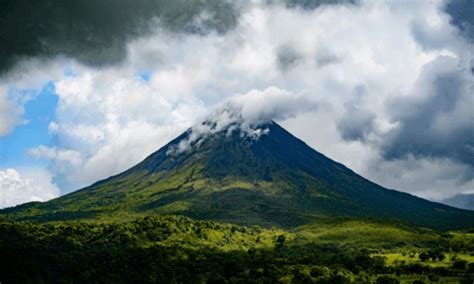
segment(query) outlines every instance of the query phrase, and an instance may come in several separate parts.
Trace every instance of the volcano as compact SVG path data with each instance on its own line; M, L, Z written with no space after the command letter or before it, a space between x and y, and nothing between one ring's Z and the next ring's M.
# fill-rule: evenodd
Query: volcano
M291 228L314 222L321 219L354 218L389 221L443 230L474 227L474 212L455 208L432 202L404 193L384 188L362 177L343 165L314 150L273 121L256 126L231 123L223 128L212 122L206 122L185 132L135 166L122 173L98 182L86 188L44 203L34 202L0 211L1 215L18 220L46 221L95 218L126 218L130 216L154 214L170 214L185 215L196 219L213 220L247 225L276 226Z

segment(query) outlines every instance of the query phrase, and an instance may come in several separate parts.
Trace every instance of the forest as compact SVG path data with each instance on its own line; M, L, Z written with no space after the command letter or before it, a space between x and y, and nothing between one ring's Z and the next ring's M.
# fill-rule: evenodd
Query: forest
M305 227L292 230L254 226L248 227L209 221L198 221L185 217L171 216L148 216L129 221L69 221L38 223L3 220L0 224L0 247L3 263L0 267L0 282L5 283L123 283L129 282L142 283L346 283L352 282L367 283L423 283L440 282L471 283L474 279L474 232L465 231L444 233L432 231L421 234L416 229L391 226L376 226L367 221L347 221L335 226L323 225L318 229ZM389 234L401 241L387 243L384 234Z

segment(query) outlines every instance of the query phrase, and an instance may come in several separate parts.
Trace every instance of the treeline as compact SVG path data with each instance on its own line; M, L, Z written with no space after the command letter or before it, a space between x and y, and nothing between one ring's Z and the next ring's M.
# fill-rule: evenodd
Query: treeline
M347 283L351 281L376 281L380 283L397 283L397 275L408 274L436 277L443 276L456 276L469 280L469 270L465 269L435 268L418 264L392 267L386 266L384 258L372 256L370 250L338 245L320 245L302 240L297 235L277 230L268 230L257 227L244 227L208 221L194 221L186 217L166 216L143 218L132 222L120 223L52 223L40 224L9 222L0 223L0 251L3 263L0 267L0 282L5 283L58 283L62 282L103 283L123 283L127 282L142 283L268 283L280 282L307 283Z

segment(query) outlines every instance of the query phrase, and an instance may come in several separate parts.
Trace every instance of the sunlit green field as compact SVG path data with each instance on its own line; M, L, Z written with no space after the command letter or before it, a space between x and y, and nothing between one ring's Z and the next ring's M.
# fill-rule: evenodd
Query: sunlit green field
M234 283L248 282L297 283L346 283L350 282L369 283L414 283L471 283L474 278L474 234L466 232L441 233L427 229L416 228L372 220L353 220L337 218L316 218L314 223L289 230L278 228L248 227L212 221L197 221L187 217L154 215L130 220L117 218L107 220L63 221L40 223L0 221L0 250L8 261L6 265L0 266L0 275L9 282L43 282L46 278L66 282L79 279L85 282L99 282L113 280L120 282L138 281L142 283L175 281L179 283L201 283L211 279ZM422 253L430 256L435 255L436 259L420 259Z
M474 255L466 253L461 253L449 252L443 253L445 257L443 260L433 260L421 261L419 257L420 253L414 251L406 253L404 249L400 249L404 252L394 252L388 251L380 253L375 253L371 255L376 256L380 256L385 258L387 265L394 266L402 264L421 264L433 267L451 267L453 263L453 260L464 260L468 263L474 263Z

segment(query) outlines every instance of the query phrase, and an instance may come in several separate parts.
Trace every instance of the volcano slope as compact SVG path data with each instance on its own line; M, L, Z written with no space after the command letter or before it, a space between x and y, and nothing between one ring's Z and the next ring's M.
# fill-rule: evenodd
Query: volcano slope
M432 202L404 193L384 188L362 177L351 170L316 151L274 122L270 121L253 127L232 124L220 129L214 123L206 122L200 125L208 130L201 133L195 129L190 129L127 171L72 193L44 203L34 202L0 211L1 218L12 220L47 221L85 219L125 219L150 214L183 215L196 219L234 223L242 225L278 226L284 228L293 228L323 220L329 221L344 218L373 220L411 225L439 230L474 228L474 212L455 208Z

